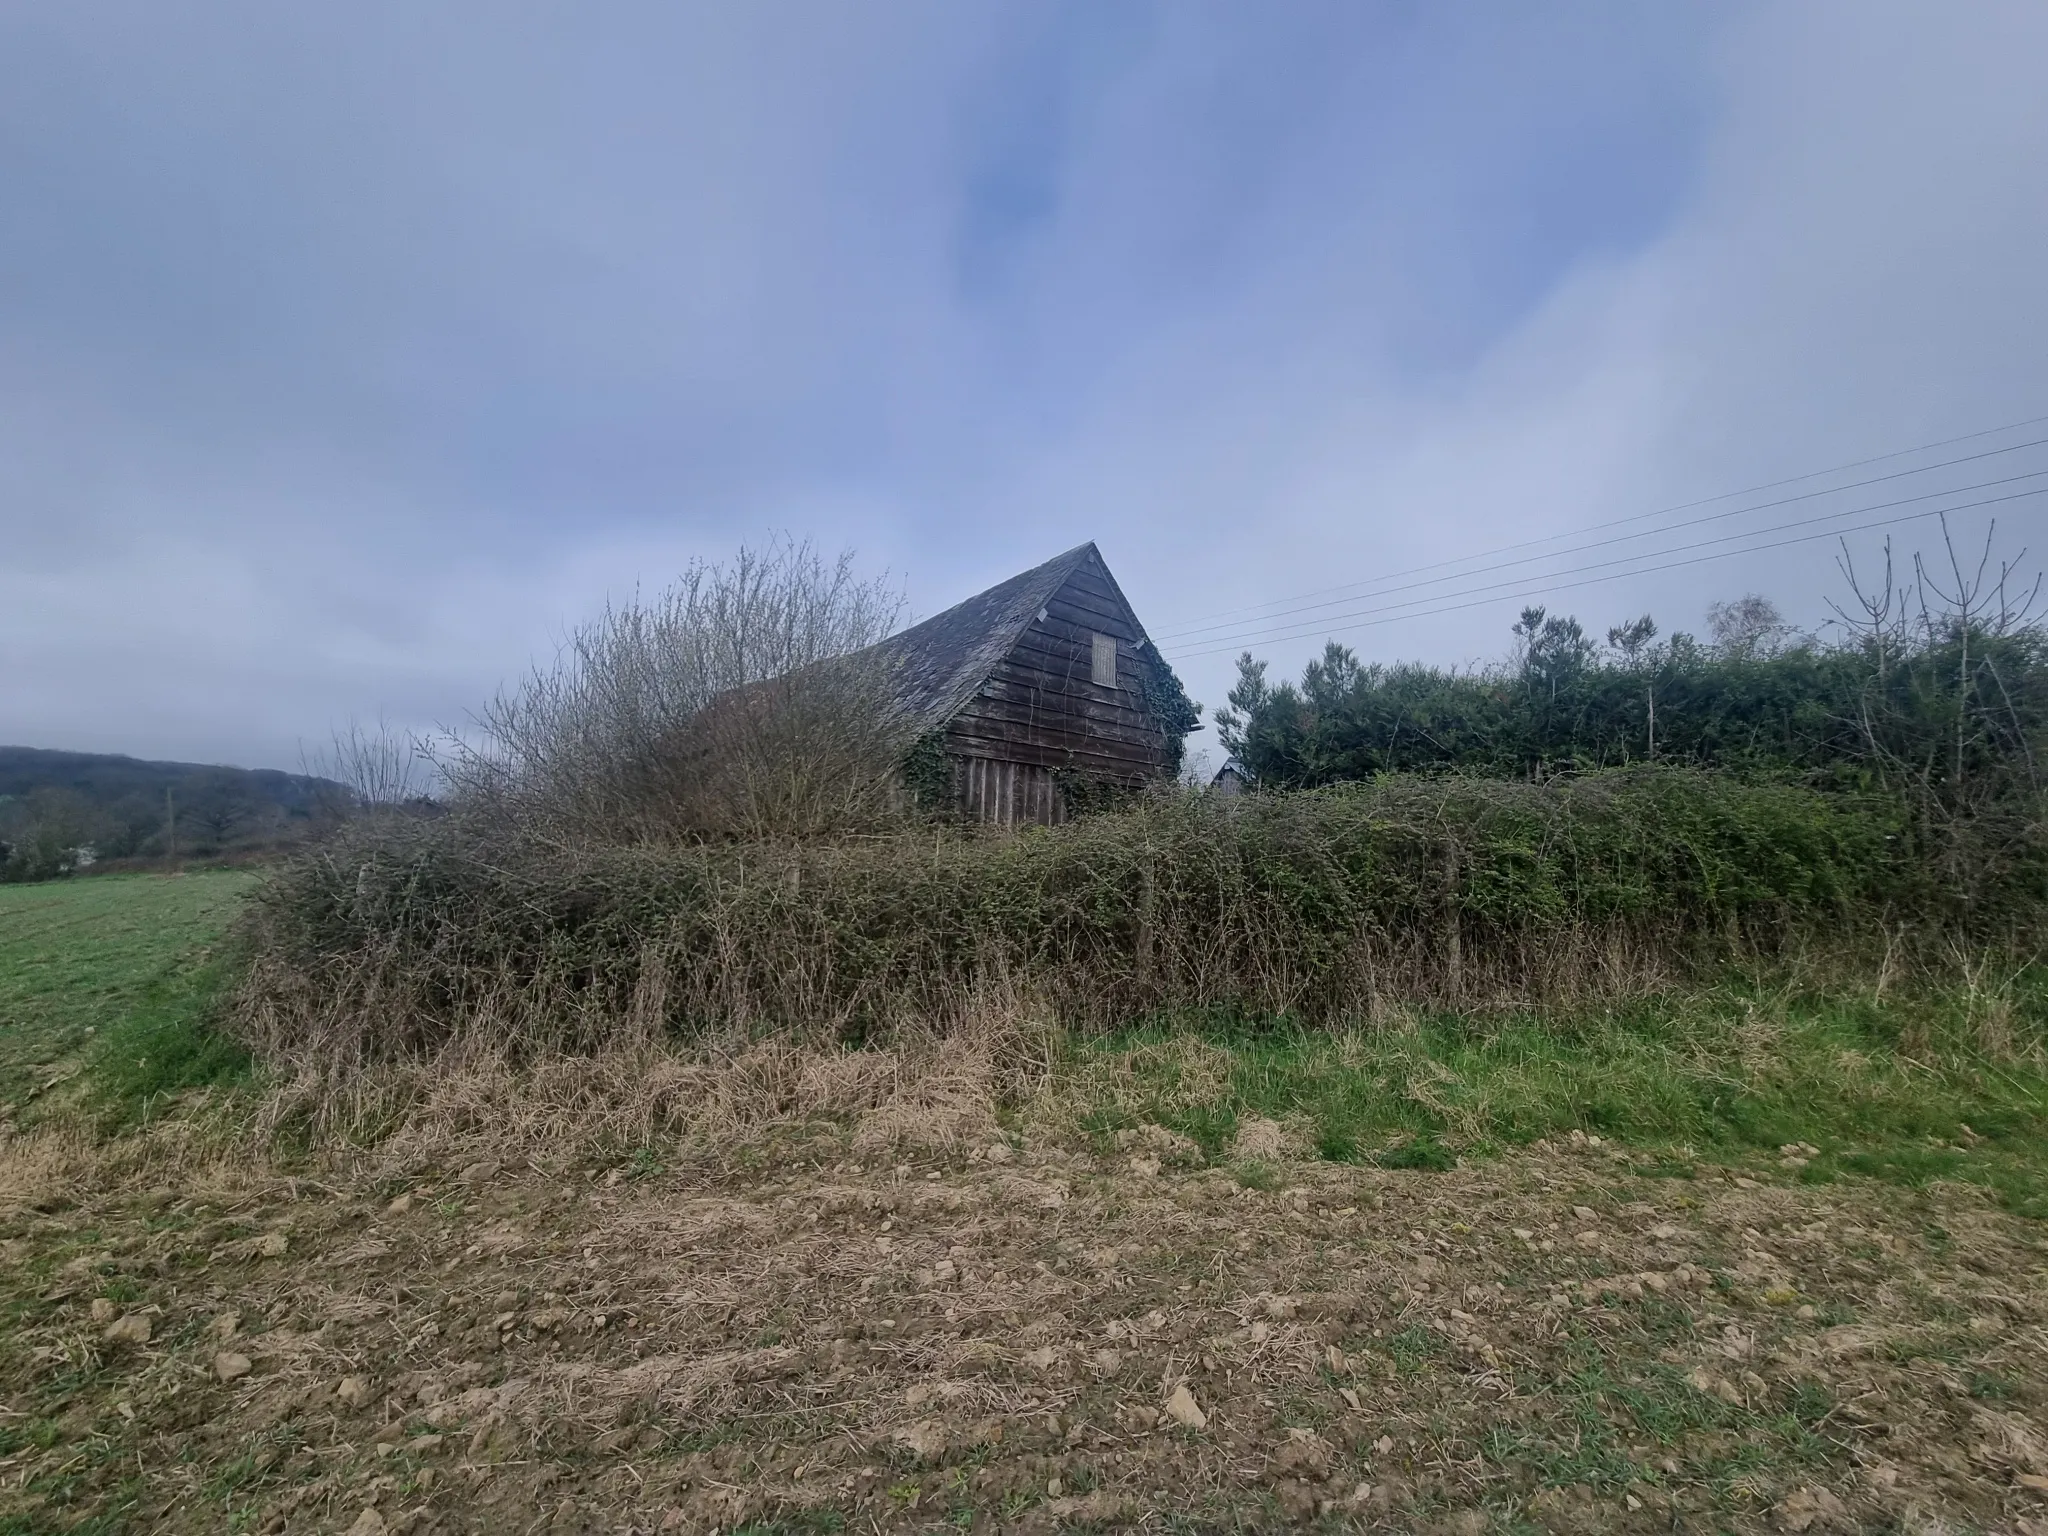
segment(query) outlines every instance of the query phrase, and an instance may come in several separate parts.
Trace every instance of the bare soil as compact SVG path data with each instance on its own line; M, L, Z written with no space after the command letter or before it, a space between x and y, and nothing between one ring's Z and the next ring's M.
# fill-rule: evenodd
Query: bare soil
M24 1135L0 1149L0 1530L390 1532L1103 1529L2048 1531L2048 1233L1964 1188L1801 1183L1796 1157L1748 1172L1645 1165L1637 1155L1578 1139L1440 1173L1273 1161L1207 1168L1155 1130L1107 1147L984 1145L944 1160L807 1163L800 1152L748 1166L561 1174L499 1164L309 1178L232 1163L140 1162Z

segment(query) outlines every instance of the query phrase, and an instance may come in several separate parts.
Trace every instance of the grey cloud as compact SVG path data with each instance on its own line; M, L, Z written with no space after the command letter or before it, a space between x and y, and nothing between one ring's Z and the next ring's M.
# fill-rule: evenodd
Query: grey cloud
M80 5L10 11L0 39L0 739L279 764L345 714L451 719L605 597L777 527L853 545L903 573L922 612L1083 538L1098 538L1153 627L2022 415L2048 395L2036 266L2048 208L2014 191L2041 178L2043 13L2022 3L1938 12L1906 6L1486 9L1228 5L615 7ZM1594 590L1560 606L1696 622L1706 596L1753 585L1801 603L1827 574L1818 550ZM1460 658L1499 650L1513 604L1363 633L1368 653ZM1219 699L1230 667L1214 657L1188 667L1197 697Z

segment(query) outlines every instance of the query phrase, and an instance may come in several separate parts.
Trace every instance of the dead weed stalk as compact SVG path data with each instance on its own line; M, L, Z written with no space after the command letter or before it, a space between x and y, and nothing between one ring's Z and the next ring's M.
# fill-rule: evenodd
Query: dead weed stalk
M1017 989L997 988L967 996L944 1015L902 1019L881 1042L851 1046L827 1032L727 1033L684 1044L625 1028L600 1048L585 1052L510 1053L499 1046L507 1033L486 1020L444 1049L397 1061L337 1065L331 1057L307 1052L279 1077L255 1127L258 1139L274 1142L300 1136L367 1150L379 1161L407 1167L453 1157L558 1162L648 1154L662 1161L719 1161L775 1143L826 1135L863 1155L891 1150L946 1152L986 1143L999 1135L998 1107L1028 1098L1050 1074L1056 1033L1044 1005Z

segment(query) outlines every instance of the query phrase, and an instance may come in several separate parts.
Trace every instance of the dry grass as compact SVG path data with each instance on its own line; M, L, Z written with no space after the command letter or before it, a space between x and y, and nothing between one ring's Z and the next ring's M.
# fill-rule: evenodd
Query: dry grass
M263 1157L249 1136L250 1122L244 1108L229 1116L204 1103L195 1103L190 1112L114 1138L103 1137L88 1122L56 1116L23 1134L0 1129L0 1222L28 1219L36 1211L73 1202L81 1191L103 1186L128 1188L202 1185L248 1164L252 1156Z
M560 1166L629 1154L714 1163L779 1143L849 1135L856 1151L953 1152L995 1136L997 1107L1033 1097L1050 1073L1058 1037L1044 1006L1014 989L997 987L978 992L946 1017L904 1020L883 1044L853 1049L819 1032L708 1040L681 1050L640 1029L621 1030L610 1044L590 1054L513 1058L498 1047L502 1032L483 1026L449 1049L413 1060L337 1070L324 1057L308 1057L269 1095L255 1128L261 1141L299 1138L369 1147L382 1166L413 1167L461 1148L465 1155Z

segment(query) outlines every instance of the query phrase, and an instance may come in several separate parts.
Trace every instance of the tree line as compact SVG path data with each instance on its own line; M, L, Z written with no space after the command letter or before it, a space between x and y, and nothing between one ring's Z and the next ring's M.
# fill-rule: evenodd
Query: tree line
M1891 791L1910 803L1921 831L1948 848L1967 829L1973 857L1985 856L1984 841L2016 853L2041 840L2041 766L2048 748L2048 639L2036 611L2039 582L2024 586L1987 546L1974 562L1945 540L1938 564L1915 556L1907 574L1895 571L1888 546L1879 571L1861 573L1843 552L1846 594L1823 629L1802 634L1755 595L1712 606L1707 637L1661 633L1649 614L1593 634L1576 618L1529 606L1513 627L1511 652L1498 663L1471 669L1365 662L1334 641L1293 681L1272 681L1267 663L1243 654L1227 708L1217 713L1220 739L1260 787L1303 788L1397 773L1449 771L1528 779L1649 761L1796 779L1814 786Z

